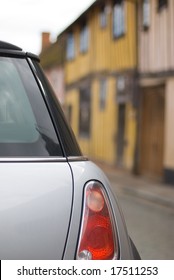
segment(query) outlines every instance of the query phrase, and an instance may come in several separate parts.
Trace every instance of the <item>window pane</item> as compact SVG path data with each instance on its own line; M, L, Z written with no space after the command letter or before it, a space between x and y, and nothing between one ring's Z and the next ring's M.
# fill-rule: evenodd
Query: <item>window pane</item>
M114 6L113 13L113 33L114 37L121 37L119 36L124 35L125 31L125 18L124 7L124 3L123 1L119 1L118 3L116 2Z
M143 26L144 28L148 28L150 25L150 0L144 0L143 3Z
M107 80L105 79L101 79L100 82L100 109L104 109L106 104L107 87Z
M101 28L105 28L107 24L107 11L105 6L101 8L99 17L100 21L100 26Z
M73 33L69 33L67 39L67 46L66 55L68 60L70 60L74 58L75 56L75 44L74 37Z
M81 30L80 35L80 52L87 52L88 48L89 34L88 28L87 25L84 25Z
M25 59L5 58L0 58L0 156L46 156L50 155L53 156L57 155L58 156L62 155L58 141L55 132L45 105L38 87L30 69Z
M9 61L2 61L1 59L0 64L0 124L0 143L4 142L8 143L12 142L31 143L37 141L39 137L39 133L35 128L36 121L27 97L25 91L25 89L13 64Z

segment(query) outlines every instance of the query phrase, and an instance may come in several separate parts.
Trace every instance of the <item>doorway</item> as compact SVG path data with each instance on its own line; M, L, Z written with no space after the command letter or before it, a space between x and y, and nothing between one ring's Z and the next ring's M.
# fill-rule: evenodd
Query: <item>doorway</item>
M140 136L140 170L142 174L147 175L151 177L158 178L163 178L163 165L164 143L164 117L165 105L164 86L159 86L157 87L144 88L142 92L141 115L141 120L140 125L141 123Z

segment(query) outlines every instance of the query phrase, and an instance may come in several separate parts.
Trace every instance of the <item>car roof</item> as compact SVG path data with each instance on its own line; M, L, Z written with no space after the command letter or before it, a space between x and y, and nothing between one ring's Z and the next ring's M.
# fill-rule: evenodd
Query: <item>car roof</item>
M0 53L1 57L3 55L8 56L23 57L27 57L37 59L35 60L40 61L39 57L36 55L29 52L25 52L19 47L13 44L7 42L1 41L0 42Z
M22 50L22 49L17 46L10 43L4 42L5 41L0 41L0 49L13 50L23 51Z

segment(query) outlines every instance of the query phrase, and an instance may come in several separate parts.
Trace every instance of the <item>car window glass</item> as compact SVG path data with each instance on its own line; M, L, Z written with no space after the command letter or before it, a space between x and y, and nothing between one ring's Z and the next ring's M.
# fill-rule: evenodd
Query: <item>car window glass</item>
M27 62L25 59L5 58L0 57L0 62L0 156L62 156L61 149L48 112L40 91Z
M1 61L0 64L0 116L0 143L7 142L15 143L21 142L28 143L37 141L39 137L39 134L36 129L36 121L33 113L23 85L21 81L18 73L13 64L9 61Z

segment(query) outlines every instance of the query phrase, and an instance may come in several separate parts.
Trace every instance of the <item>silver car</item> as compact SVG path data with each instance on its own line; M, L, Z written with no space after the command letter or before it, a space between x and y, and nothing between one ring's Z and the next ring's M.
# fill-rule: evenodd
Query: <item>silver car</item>
M52 259L68 259L89 260L94 259L98 260L107 259L139 259L139 255L127 232L123 217L116 201L110 189L109 182L101 170L93 163L83 156L54 94L39 65L39 58L32 54L23 52L19 47L0 41L0 259Z

